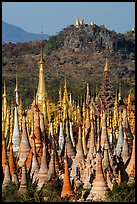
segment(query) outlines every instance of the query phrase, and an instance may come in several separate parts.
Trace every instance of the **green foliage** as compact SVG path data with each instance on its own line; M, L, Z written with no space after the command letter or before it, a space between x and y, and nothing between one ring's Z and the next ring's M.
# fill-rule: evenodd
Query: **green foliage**
M10 162L8 161L10 160L6 159L6 165Z
M58 178L55 179L50 181L49 180L47 184L46 182L42 190L43 201L44 200L46 202L65 202L69 200L69 199L66 195L63 199L61 196L62 185L59 180Z
M28 185L28 192L25 194L21 195L20 200L22 202L43 202L43 196L42 191L37 189L37 181L36 181L33 183L32 184L29 180Z
M43 200L42 194L41 190L37 190L37 182L31 183L28 184L28 192L25 194L23 194L19 193L17 185L11 181L8 186L7 186L5 190L3 190L2 197L2 201L5 202L42 202Z
M47 54L49 54L54 50L59 48L63 42L64 41L64 37L61 33L60 35L52 36L50 37L46 45L45 46L45 50Z
M38 191L37 188L37 181L36 181L33 183L29 182L28 185L28 195L27 193L28 198L31 198L32 200L32 202L39 201L40 201L40 199L41 191Z
M45 48L45 50L47 54L51 54L52 51L61 47L64 43L65 38L69 29L71 28L69 27L66 28L62 31L61 31L54 36L49 37L49 39L46 44L44 50Z
M134 182L129 184L125 182L124 182L120 185L114 184L112 191L108 192L107 196L109 201L112 202L135 202L135 184Z
M28 182L28 192L24 194L23 194L18 191L18 186L17 188L16 184L11 181L7 187L6 186L5 191L3 188L2 197L2 201L5 202L53 202L51 201L60 202L65 202L69 201L69 198L67 196L63 198L61 198L61 189L62 189L59 183L59 180L57 179L53 181L50 181L40 190L37 189L37 181L33 182L35 183Z
M77 191L77 196L80 198L82 196L82 192L84 189L83 190L83 185L80 185Z
M86 192L84 194L85 199L87 197L89 193L91 188L85 188L87 189L83 188L83 185L82 184L78 187L77 192L77 197L80 198L81 198L82 194L82 191Z
M18 188L16 184L11 181L8 186L7 185L5 189L1 189L3 190L2 195L2 202L18 202L19 201Z
M48 190L44 191L44 201L47 202L60 202L58 201L63 202L70 200L69 199L66 195L63 199L56 191L51 190L51 188L48 188Z

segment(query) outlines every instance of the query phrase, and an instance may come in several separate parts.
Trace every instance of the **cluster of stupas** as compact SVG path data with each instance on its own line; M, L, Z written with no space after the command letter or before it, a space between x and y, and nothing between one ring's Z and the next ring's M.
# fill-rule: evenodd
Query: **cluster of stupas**
M85 20L83 19L79 19L79 17L76 17L75 26L76 28L85 27L83 26L87 25L89 24L86 24ZM96 25L92 20L89 25L90 25L92 27L96 26ZM132 26L131 31L135 33L135 27L133 27ZM107 28L106 25L101 25L106 28Z
M30 109L24 110L20 94L19 93L18 81L16 78L15 98L14 102L10 104L8 102L6 84L4 81L4 89L2 105L2 157L3 181L2 188L4 190L11 180L17 184L20 193L26 193L28 190L28 179L32 182L38 181L37 188L41 189L51 180L58 178L63 183L60 196L63 197L68 196L70 200L85 201L106 200L106 193L113 188L114 183L120 184L125 181L129 182L134 181L135 177L135 110L134 97L130 92L128 98L122 99L122 90L114 92L109 79L109 72L107 59L104 70L104 79L100 90L94 97L90 92L89 83L87 87L86 97L82 100L74 101L72 95L68 93L66 80L65 78L64 93L62 94L60 86L59 93L59 100L56 104L49 100L45 85L44 74L44 65L43 52L41 52L41 56L39 64L39 79L38 88ZM79 185L84 189L91 188L89 193L86 197L83 190L81 198L77 198Z
M85 26L86 24L84 19L79 20L79 19L80 18L76 17L75 27L77 28L81 26ZM94 26L94 22L91 21L90 26Z

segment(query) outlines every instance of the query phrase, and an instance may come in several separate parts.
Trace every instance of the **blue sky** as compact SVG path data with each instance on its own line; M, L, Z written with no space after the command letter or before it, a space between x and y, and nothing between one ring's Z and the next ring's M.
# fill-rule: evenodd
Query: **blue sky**
M114 30L117 32L124 33L128 31L135 26L135 2L2 2L2 20L10 24L15 25L23 29L28 32L37 33L41 33L41 25L45 34L53 35L60 31L64 28L72 24L74 24L77 16L81 19L84 19L87 24L90 24L91 21L98 25L105 25L110 30Z

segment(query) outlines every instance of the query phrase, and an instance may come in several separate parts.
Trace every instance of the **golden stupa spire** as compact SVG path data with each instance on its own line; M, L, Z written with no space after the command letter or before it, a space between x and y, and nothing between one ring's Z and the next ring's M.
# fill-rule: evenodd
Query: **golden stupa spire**
M16 86L14 91L16 92L20 91L18 89L18 83L17 74L16 76Z
M113 125L113 128L116 129L117 127L118 113L119 113L118 110L118 98L117 87L116 90L115 99L114 106L113 119L113 123L112 121Z
M60 84L59 93L59 103L61 107L62 104L62 93L61 86Z
M85 157L86 156L88 152L87 147L86 141L85 128L84 123L82 126L82 144Z
M96 91L95 96L95 100L99 99L98 98L98 88L96 84L96 88L95 93Z
M4 104L7 105L7 99L6 86L5 79L4 81L4 90L3 94Z
M18 83L17 74L16 76L16 86L14 92L15 92L15 96L17 107L19 104L19 94Z
M65 80L64 89L66 89L67 88L66 77L65 75Z
M80 107L80 97L78 95L78 102L77 106Z
M92 20L90 24L92 26L94 26L94 22Z
M67 103L69 102L67 89L66 76L65 78L64 91L62 103L63 111L63 121L64 121L66 117L67 119L67 113L69 104ZM64 127L64 122L63 125Z
M86 105L89 105L90 98L89 91L89 83L87 83L87 87L86 100Z
M119 88L118 101L122 100L121 99L121 83L120 81Z
M44 102L46 97L47 99L47 95L45 87L44 72L44 66L45 62L43 58L43 54L42 43L42 33L44 32L41 32L41 57L39 62L40 66L39 71L39 80L37 94L38 103L39 105L42 101L43 104L43 100Z
M104 72L108 72L108 62L106 57L106 63L104 68Z
M42 26L41 29L41 57L39 62L40 64L45 62L43 58L43 52L42 39L42 33L43 35Z
M76 17L76 21L75 26L78 27L79 27L80 24L79 19L80 18Z
M4 86L3 99L3 109L2 107L3 111L3 119L5 122L6 117L7 113L6 115L7 109L7 99L6 86L5 79L4 82Z
M130 105L131 101L131 89L130 89L128 97L128 103L127 101L128 107Z
M65 78L64 91L63 102L66 103L68 102L68 94L67 89L66 76Z
M116 87L115 101L114 104L116 108L118 104L118 95L117 91L118 92Z
M85 122L86 117L86 113L85 100L85 96L84 98L82 110L83 122L84 124Z
M4 79L4 90L3 97L6 97L7 96L6 91L6 84Z

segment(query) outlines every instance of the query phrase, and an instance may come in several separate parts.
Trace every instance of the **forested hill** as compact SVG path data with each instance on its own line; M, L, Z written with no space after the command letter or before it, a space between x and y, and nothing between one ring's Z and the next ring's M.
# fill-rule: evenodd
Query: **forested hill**
M108 60L108 66L111 81L115 88L122 81L123 94L127 94L130 87L134 90L135 76L135 31L130 31L124 34L117 33L109 30L103 26L89 25L81 26L77 28L73 25L70 26L65 28L56 35L49 38L49 40L43 40L43 45L45 64L45 81L48 94L54 98L58 97L58 91L60 84L63 88L65 75L67 80L68 91L72 90L72 95L73 97L84 94L86 87L86 83L89 82L92 94L95 90L97 85L98 89L102 82L103 73L106 57ZM31 41L33 42L19 43L14 44L12 43L2 45L2 77L6 80L7 90L10 96L14 93L16 73L18 75L20 93L23 97L27 97L27 103L30 104L34 95L34 91L37 87L38 82L39 64L41 45L40 41Z

